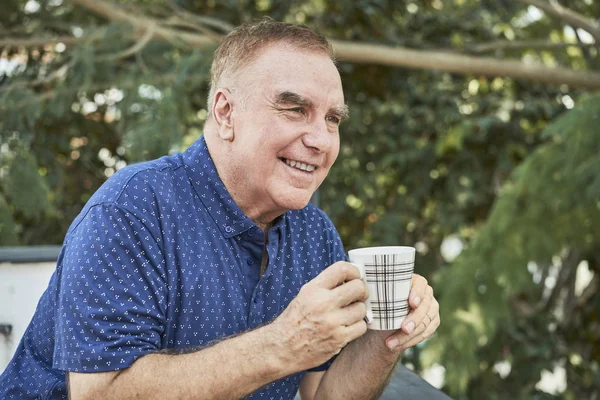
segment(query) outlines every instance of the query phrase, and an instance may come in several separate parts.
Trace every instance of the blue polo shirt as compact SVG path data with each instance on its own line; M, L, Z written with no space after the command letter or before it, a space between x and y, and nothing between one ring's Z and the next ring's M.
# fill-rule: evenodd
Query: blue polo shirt
M323 212L311 205L282 215L268 232L266 273L259 275L264 243L264 233L237 207L219 177L202 136L186 152L130 166L116 173L94 194L68 230L56 269L12 360L0 379L0 399L66 399L65 372L102 372L127 368L142 355L165 349L185 349L208 345L213 341L269 323L282 312L305 284L334 262L345 259L345 252L334 226ZM293 399L303 376L302 372L271 383L253 394L249 398ZM313 370L327 369L329 362Z

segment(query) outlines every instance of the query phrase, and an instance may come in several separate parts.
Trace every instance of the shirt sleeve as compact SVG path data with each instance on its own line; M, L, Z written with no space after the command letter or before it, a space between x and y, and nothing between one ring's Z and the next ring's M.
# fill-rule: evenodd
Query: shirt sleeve
M97 372L117 370L129 367L138 357L161 348L161 338L165 328L167 287L163 255L155 239L145 225L130 212L112 203L105 203L91 207L68 236L57 269L59 283L56 314L56 333L53 367L61 370L77 372Z

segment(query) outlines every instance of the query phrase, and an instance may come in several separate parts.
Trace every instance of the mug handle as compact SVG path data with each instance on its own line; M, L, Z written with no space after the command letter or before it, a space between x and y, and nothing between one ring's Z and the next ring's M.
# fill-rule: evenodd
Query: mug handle
M364 303L366 307L366 315L364 319L367 323L367 324L371 324L373 321L373 314L370 299L370 291L369 293L369 297ZM364 265L356 262L349 262L353 265L360 271L360 277L367 287L368 289L368 283L366 277L366 273Z

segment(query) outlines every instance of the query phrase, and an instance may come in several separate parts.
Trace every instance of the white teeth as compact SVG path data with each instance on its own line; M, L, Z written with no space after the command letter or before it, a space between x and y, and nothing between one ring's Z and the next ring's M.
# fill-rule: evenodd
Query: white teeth
M311 172L315 170L316 168L315 166L311 165L298 161L285 159L285 163L290 166L304 171Z

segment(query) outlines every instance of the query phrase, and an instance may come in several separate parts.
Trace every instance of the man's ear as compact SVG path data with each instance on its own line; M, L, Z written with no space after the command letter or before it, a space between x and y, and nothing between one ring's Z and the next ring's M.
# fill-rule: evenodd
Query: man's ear
M234 137L233 120L233 116L234 98L229 90L221 88L215 94L212 110L213 116L217 125L218 136L222 139L228 141L233 141Z

